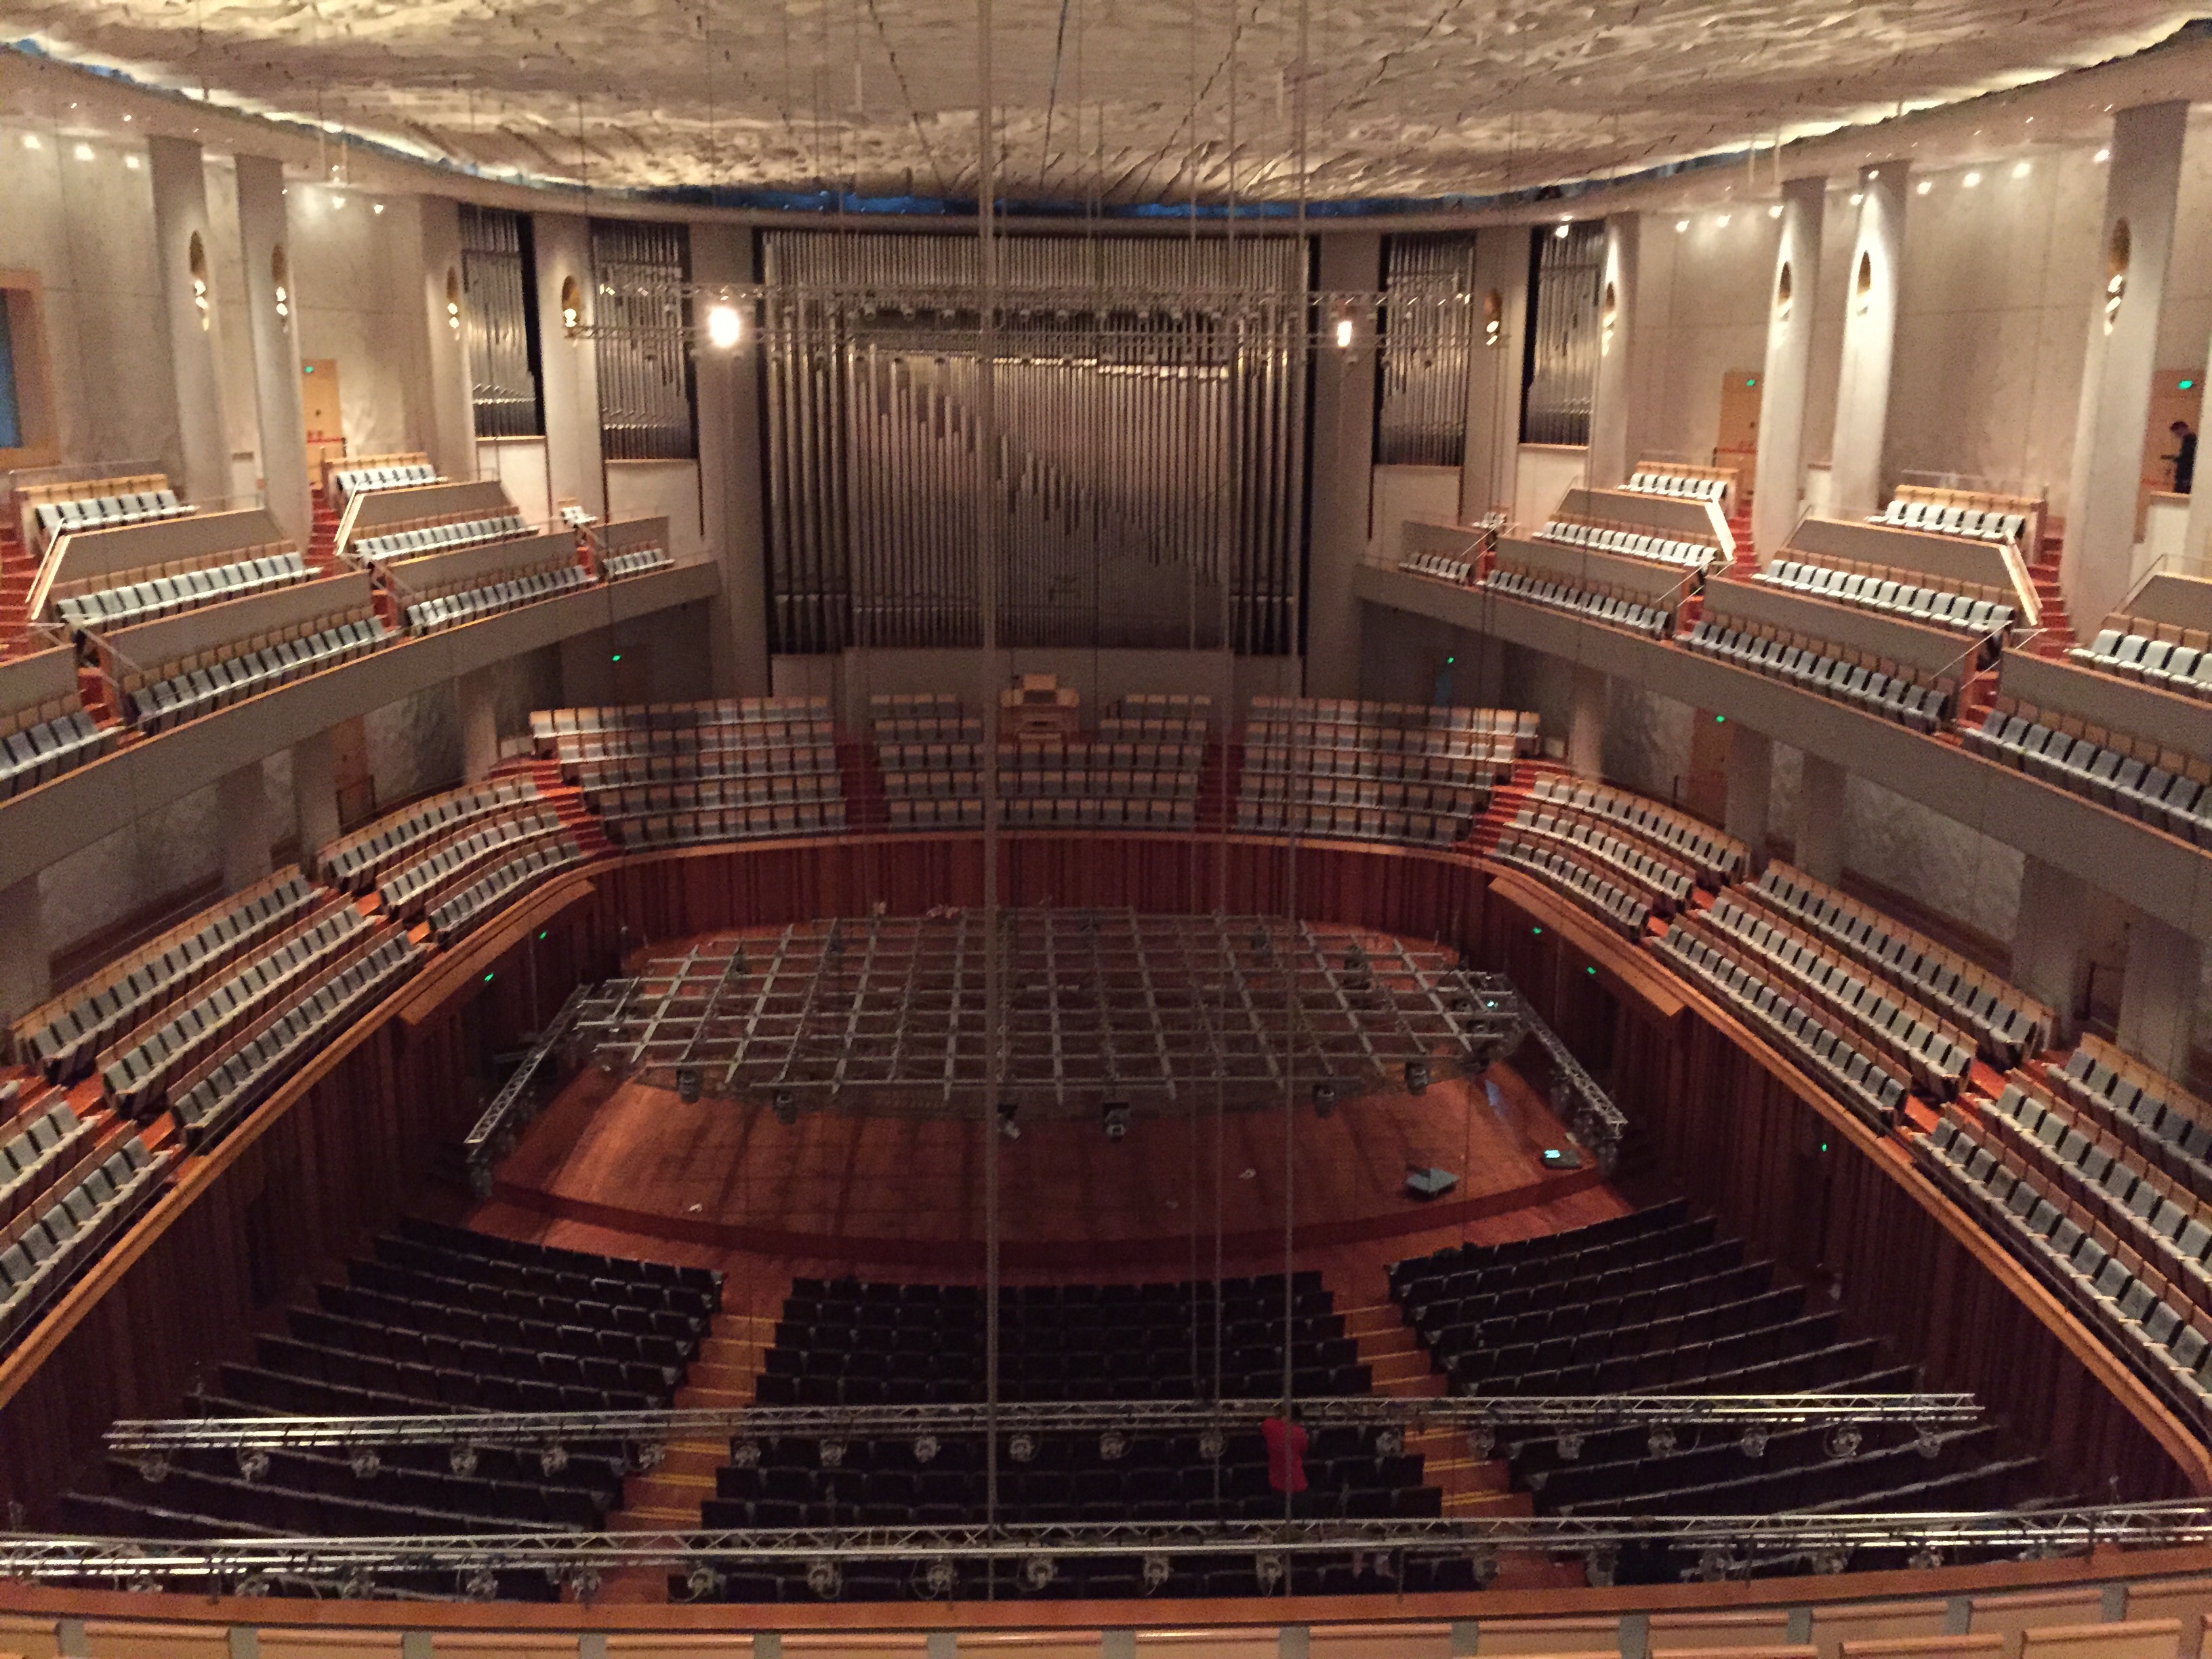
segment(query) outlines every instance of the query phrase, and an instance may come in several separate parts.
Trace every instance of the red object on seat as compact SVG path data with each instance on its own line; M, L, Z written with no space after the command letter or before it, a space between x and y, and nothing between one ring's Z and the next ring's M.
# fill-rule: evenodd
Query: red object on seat
M1262 1431L1267 1455L1269 1486L1273 1492L1296 1493L1308 1490L1304 1459L1309 1443L1308 1433L1300 1425L1272 1416L1263 1420Z

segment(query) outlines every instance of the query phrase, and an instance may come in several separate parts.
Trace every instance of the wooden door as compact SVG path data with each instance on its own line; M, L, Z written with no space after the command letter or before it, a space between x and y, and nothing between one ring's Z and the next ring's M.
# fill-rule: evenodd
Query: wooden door
M1706 709L1693 711L1689 748L1687 776L1683 780L1681 805L1694 815L1717 824L1724 818L1726 808L1728 741L1729 728L1723 718Z
M326 459L338 458L345 453L341 407L338 365L333 358L302 362L301 399L311 479L321 480Z
M1715 450L1716 465L1737 466L1741 488L1748 492L1755 459L1759 421L1763 374L1759 370L1739 369L1725 371L1722 383Z

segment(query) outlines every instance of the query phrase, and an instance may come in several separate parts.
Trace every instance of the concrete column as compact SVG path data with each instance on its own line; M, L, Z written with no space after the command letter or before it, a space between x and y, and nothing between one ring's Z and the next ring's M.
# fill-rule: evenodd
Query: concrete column
M39 875L24 876L0 895L0 1024L13 1022L45 1001L52 994L49 947L45 932Z
M1600 293L1600 354L1594 386L1586 475L1592 488L1615 488L1625 481L1638 455L1633 452L1640 441L1632 419L1633 389L1631 365L1640 236L1641 216L1632 213L1607 217Z
M577 215L540 214L533 216L548 474L554 507L571 497L595 517L605 516L605 495L594 348L588 337L571 337L564 325L562 298L565 284L573 280L580 326L588 327L593 316L593 276L586 218Z
M770 691L758 392L759 356L750 306L740 309L743 334L734 350L722 351L704 342L703 335L716 284L749 283L753 276L751 234L747 227L704 221L690 227L693 281L703 289L694 320L702 335L695 365L703 530L708 554L721 568L723 582L709 609L714 694L720 697L766 695Z
M2188 105L2179 101L2124 110L2114 118L2104 213L2097 250L2098 290L2091 315L2069 483L2060 580L2070 617L2092 632L2130 590L2141 466L2157 357L2163 291L2172 243Z
M1762 564L1783 544L1796 522L1802 500L1804 474L1802 445L1825 207L1825 178L1788 180L1783 186L1781 228L1771 287L1753 496L1753 538L1755 550Z
M470 374L461 320L461 261L459 204L449 198L426 196L419 198L422 295L430 398L424 439L426 452L441 475L452 479L473 479L477 472Z
M1567 761L1576 775L1593 780L1601 778L1602 771L1602 744L1609 688L1607 677L1601 671L1578 663L1574 668Z
M2129 917L2116 1040L2120 1048L2172 1078L2186 1078L2203 964L2203 942L2168 925L2138 913Z
M1372 318L1354 318L1352 345L1340 349L1334 343L1335 317L1322 319L1325 341L1315 369L1312 433L1311 514L1304 665L1304 694L1322 697L1357 696L1360 627L1352 574L1365 554L1372 482L1375 364ZM1320 238L1319 283L1322 290L1374 292L1381 283L1381 238L1375 233L1326 234Z
M253 364L261 476L268 508L286 537L303 552L309 545L313 521L295 319L299 298L290 264L287 209L281 162L269 158L240 155L236 159L239 220L246 294L244 305Z
M2054 1010L2054 1036L2070 1038L2075 1032L2075 1016L2086 992L2090 963L2090 889L2082 879L2028 855L2024 860L2009 976L2013 982Z
M1808 753L1802 757L1799 823L1795 848L1795 864L1813 878L1832 885L1839 881L1844 869L1844 819L1846 769L1834 762Z
M1885 450L1898 314L1907 166L1900 161L1863 168L1859 179L1861 203L1844 292L1845 318L1832 460L1832 484L1836 511L1844 516L1871 514L1886 504L1887 475Z
M178 425L178 483L183 494L198 502L217 502L230 495L228 446L212 334L215 300L211 287L216 260L208 213L201 146L189 140L154 136L148 140L158 290L156 311L171 362Z
M1461 484L1461 519L1472 523L1493 509L1511 513L1518 450L1528 265L1528 233L1525 227L1498 227L1476 232L1475 285L1477 310Z
M1740 723L1729 722L1727 733L1728 743L1724 826L1727 833L1747 844L1754 870L1764 863L1770 827L1773 744L1769 737Z
M236 893L270 874L273 836L263 763L256 760L222 775L216 781L217 823L222 850L224 892Z
M461 733L465 782L475 783L488 776L498 761L498 738L493 679L489 670L477 670L455 679L459 724Z
M331 733L326 730L296 743L291 750L293 792L301 866L311 866L318 850L338 838L340 822L336 781L336 747Z

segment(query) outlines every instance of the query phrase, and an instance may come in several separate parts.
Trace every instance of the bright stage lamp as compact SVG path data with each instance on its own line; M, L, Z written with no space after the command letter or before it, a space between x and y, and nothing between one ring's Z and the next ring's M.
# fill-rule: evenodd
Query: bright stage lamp
M720 350L731 350L738 344L742 335L742 322L740 314L734 306L719 303L709 309L707 319L707 332L710 344Z

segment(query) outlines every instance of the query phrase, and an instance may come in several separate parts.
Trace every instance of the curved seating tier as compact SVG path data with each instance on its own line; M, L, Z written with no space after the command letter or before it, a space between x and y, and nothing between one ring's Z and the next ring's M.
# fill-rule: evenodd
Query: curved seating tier
M451 519L355 538L348 544L347 556L371 565L456 550L529 535L531 527L519 510L485 517Z
M1616 886L1640 896L1652 914L1665 916L1690 902L1697 885L1697 873L1687 865L1613 831L1609 820L1554 806L1534 805L1518 809L1504 832L1520 842L1553 842L1588 867L1601 872Z
M2107 618L2090 645L2068 650L2068 659L2081 666L2135 680L2157 689L2201 698L2212 697L2212 634L2118 612Z
M96 1259L159 1192L175 1154L150 1152L135 1134L82 1160L71 1171L54 1202L34 1215L27 1210L0 1228L0 1346L14 1341L63 1289Z
M1729 556L1717 544L1709 541L1658 533L1635 526L1554 517L1534 532L1540 540L1614 554L1701 572L1726 564Z
M324 848L316 861L322 875L334 884L355 892L367 891L391 865L481 817L535 800L539 793L534 779L510 778L439 794L389 814Z
M1447 844L1461 838L1487 805L1491 788L1510 776L1515 757L1536 746L1536 715L1529 712L1255 696L1244 735L1237 808L1237 828L1251 832L1352 836L1428 844Z
M2020 542L2036 516L2033 505L2021 499L1985 493L1926 487L1901 486L1883 513L1869 521L1903 528L1996 542Z
M325 487L334 507L342 507L352 496L365 491L417 487L439 483L439 475L426 457L417 453L380 457L365 457L334 464L325 468Z
M49 550L64 534L189 515L197 509L180 501L166 475L150 474L19 487L15 493L19 507L28 507L28 523L34 528L38 544Z
M147 734L155 733L282 684L370 653L396 638L367 595L338 577L231 602L220 613L210 611L211 636L188 655L120 673L118 678L124 717ZM264 617L249 607L291 594L307 596L316 612L302 620ZM325 589L331 610L319 608Z
M1507 830L1492 844L1492 855L1555 887L1633 939L1642 935L1652 918L1652 904L1641 893L1615 881L1589 855L1555 840Z
M0 664L0 800L29 789L98 757L113 749L117 733L100 727L81 702L75 654L64 646Z
M311 574L301 554L292 548L271 548L267 552L146 574L111 586L82 586L79 592L53 593L52 608L59 620L79 630L127 626L203 605L307 580Z
M1748 867L1749 850L1741 842L1675 808L1610 787L1562 775L1540 775L1530 781L1530 797L1534 801L1608 822L1659 850L1668 852L1695 866L1702 884L1717 888L1741 876Z
M434 937L441 945L448 945L499 908L511 902L554 873L581 861L582 852L574 838L563 833L552 832L514 845L514 856L428 908L426 918Z
M1727 599L1709 589L1705 615L1678 640L1685 647L1854 706L1923 732L1932 732L1948 721L1959 690L1956 677L1923 678L1920 672L1866 650L1760 620L1740 617L1728 607Z
M1668 461L1646 460L1639 462L1623 487L1626 491L1711 501L1726 508L1735 490L1736 470Z
M1819 557L1785 548L1778 558L1754 575L1754 580L1812 596L1989 639L1991 653L2019 619L2000 589L1933 586L1930 579L1911 570Z
M1547 570L1516 561L1503 551L1481 584L1486 589L1515 599L1581 616L1594 622L1656 638L1668 637L1674 629L1674 611L1649 603L1644 596L1616 591L1603 584L1583 587L1561 581Z
M2154 739L2111 730L2076 716L2041 709L2022 699L2002 695L1996 698L1979 727L1960 732L1967 749L2203 847L2212 847L2212 763L2170 750Z

